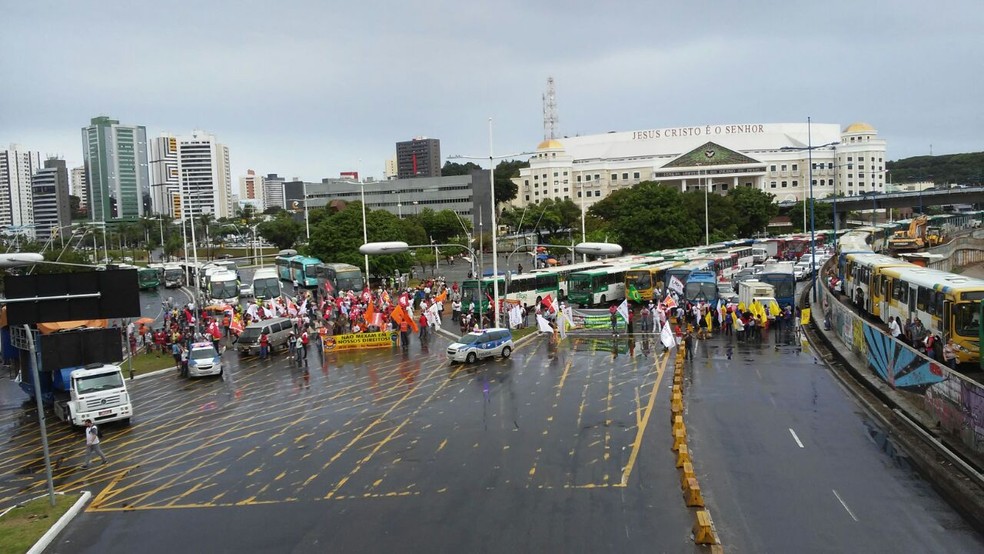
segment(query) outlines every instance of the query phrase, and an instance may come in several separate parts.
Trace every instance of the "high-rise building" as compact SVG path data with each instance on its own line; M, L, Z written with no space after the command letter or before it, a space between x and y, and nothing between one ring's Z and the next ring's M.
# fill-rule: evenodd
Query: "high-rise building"
M227 147L217 142L215 137L197 129L190 137L182 137L178 139L178 173L180 181L181 209L182 215L197 216L203 214L211 214L215 219L233 216L229 152Z
M179 190L178 155L177 137L163 133L162 135L151 140L149 146L150 155L149 160L151 187L152 209L154 213L177 217L174 206L178 201Z
M87 187L85 177L85 166L81 166L70 169L70 183L69 194L80 198L79 208L85 208L87 204Z
M40 153L21 149L18 145L13 144L6 150L0 150L0 226L27 226L33 222L32 213L33 207L31 185L31 176L41 168Z
M284 195L284 184L286 179L275 174L269 174L264 178L263 185L263 205L265 210L275 206L286 209Z
M69 200L69 177L67 168L64 160L51 158L44 161L44 167L36 172L33 176L31 182L33 201L33 213L35 236L38 241L45 241L57 233L64 237L70 234L71 215Z
M252 169L248 169L246 175L239 178L239 184L238 201L254 201L247 204L254 205L258 202L262 207L263 185L263 176L257 175Z
M118 121L105 116L92 118L90 125L82 128L83 153L86 170L86 181L88 185L87 203L91 221L106 221L119 218L125 219L142 217L143 213L143 193L149 186L146 128L142 126L121 125Z
M423 137L417 137L411 140L396 143L397 173L399 179L422 177L441 177L441 169L440 140Z
M391 158L384 161L384 179L396 179L398 174L396 158Z

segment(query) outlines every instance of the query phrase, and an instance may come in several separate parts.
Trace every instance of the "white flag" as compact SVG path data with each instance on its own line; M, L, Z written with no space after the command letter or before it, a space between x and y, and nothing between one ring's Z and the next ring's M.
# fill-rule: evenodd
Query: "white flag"
M553 334L553 329L550 325L548 321L541 315L537 314L536 317L539 332Z
M618 306L617 311L622 317L627 324L629 320L628 308L628 304L627 300L623 300L623 302Z
M675 338L668 322L664 323L664 324L660 334L660 339L665 348L669 349L675 346Z
M682 295L684 292L684 284L680 279L675 276L671 276L668 286L671 290L677 293Z
M559 310L557 315L556 322L558 328L560 339L566 339L567 333L566 334L568 322L565 312L563 310Z

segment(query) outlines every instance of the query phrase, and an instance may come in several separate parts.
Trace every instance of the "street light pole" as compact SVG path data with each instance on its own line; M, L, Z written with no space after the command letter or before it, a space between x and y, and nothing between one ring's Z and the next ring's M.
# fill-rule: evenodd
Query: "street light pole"
M812 152L812 136L811 117L808 116L808 161L810 206L811 226L811 261L812 289L813 301L817 303L817 289L816 280L817 270L816 266L815 231L815 211L814 206L813 183Z
M583 182L580 184L581 188L581 216L582 238L582 242L586 241L585 211L584 184ZM587 261L587 255L585 252L582 256L582 260L585 264Z
M361 198L362 222L364 240L363 244L368 243L367 236L366 210L365 203L365 183L360 180ZM369 267L369 258L367 253L364 257L366 275L365 276L367 286L370 278Z
M705 203L705 246L709 246L709 213L708 204L709 186L707 180L706 171L704 175Z
M308 202L308 197L306 189L306 182L302 182L302 187L304 206L304 214L305 224L306 238L309 243L310 240L310 227L309 223Z
M490 116L488 120L489 130L489 150L491 203L491 221L492 243L493 269L493 295L494 301L493 312L495 323L498 326L500 320L499 297L497 252L497 235L496 212L496 206L494 184L494 162L493 149L492 126L493 119Z

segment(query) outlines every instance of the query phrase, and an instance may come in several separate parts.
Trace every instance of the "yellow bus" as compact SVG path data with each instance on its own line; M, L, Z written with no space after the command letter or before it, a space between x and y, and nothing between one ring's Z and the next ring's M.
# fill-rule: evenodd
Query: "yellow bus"
M881 270L892 267L916 267L915 265L899 259L869 251L851 253L844 255L844 266L842 290L852 303L860 309L880 319L881 303L884 299Z
M625 277L626 297L628 298L633 287L639 297L629 299L639 302L646 302L650 300L657 299L665 287L665 271L684 264L680 261L665 261L626 271Z
M978 363L980 359L980 334L981 301L984 297L984 280L967 277L957 274L917 266L913 267L887 267L881 270L882 299L880 309L880 320L888 322L896 316L905 322L917 317L929 332L940 336L944 341L952 338L956 346L957 363Z

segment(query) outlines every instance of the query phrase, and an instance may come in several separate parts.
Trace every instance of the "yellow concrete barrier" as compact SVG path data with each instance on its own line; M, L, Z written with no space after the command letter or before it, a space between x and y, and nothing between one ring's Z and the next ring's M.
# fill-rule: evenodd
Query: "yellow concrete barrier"
M686 479L686 484L684 488L684 495L687 507L697 507L704 508L704 503L698 482L696 478L691 477L691 478Z
M680 429L673 432L673 436L674 438L672 450L674 451L678 451L680 447L686 445L686 431Z
M685 462L683 465L681 475L681 488L686 490L687 484L688 479L695 478L693 466L691 462Z
M672 399L672 395L680 395L680 396L682 400L682 385L680 384L674 383L674 384L671 391L671 397Z
M671 400L671 415L674 416L682 414L683 410L683 406L682 399L678 397Z
M678 450L676 466L678 469L683 468L685 463L692 463L689 453L689 449L687 445L681 445Z
M675 431L678 429L683 429L686 433L686 428L683 419L683 415L673 415L673 423L672 430Z
M708 545L717 544L717 539L714 532L709 510L697 510L695 516L695 522L693 528L694 539L697 544Z
M679 373L675 373L673 379L673 384L676 386L682 386L683 380L683 375Z

